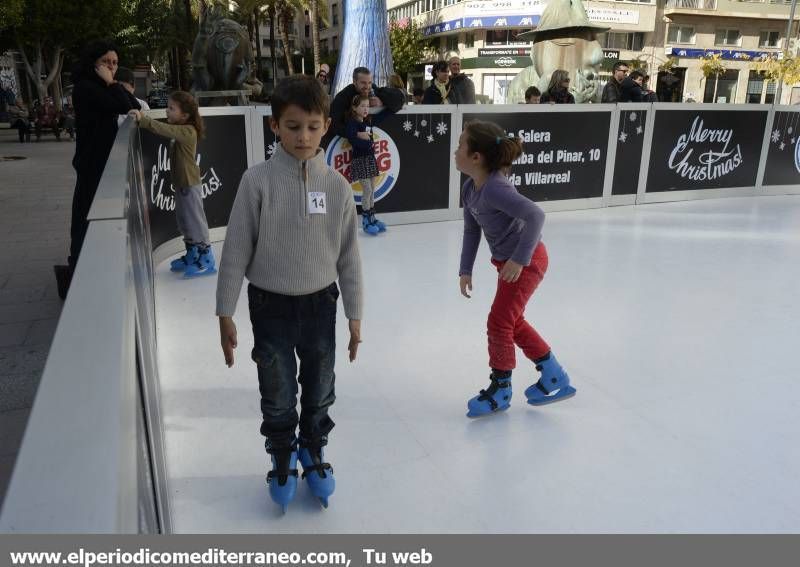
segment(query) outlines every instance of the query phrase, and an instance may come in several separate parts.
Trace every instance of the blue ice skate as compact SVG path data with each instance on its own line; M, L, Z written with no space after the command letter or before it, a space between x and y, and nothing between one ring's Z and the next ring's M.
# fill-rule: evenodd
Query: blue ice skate
M197 260L199 256L199 251L197 245L186 245L186 254L175 260L170 263L170 271L175 272L185 272L188 266L194 264Z
M296 494L298 473L297 468L298 453L294 447L279 449L272 449L271 456L273 469L267 475L267 482L272 500L282 507L282 512L285 514L288 508L288 504L292 501Z
M333 475L333 469L329 463L324 462L323 450L322 447L309 446L310 447L301 447L299 451L299 459L303 468L302 478L307 480L309 488L314 496L318 499L324 508L328 508L328 499L335 489L335 479Z
M511 376L497 378L493 372L490 376L490 386L485 390L480 390L479 395L474 397L468 401L468 410L467 417L480 417L492 413L506 410L510 407L510 403L512 396Z
M551 352L546 359L541 361L536 365L536 369L541 372L541 377L538 382L525 390L525 395L529 404L536 406L545 405L567 399L573 397L576 393L576 389L570 385L569 377L562 367Z
M378 228L379 232L386 232L386 225L375 216L375 212L374 208L370 210L369 209L368 214L370 223Z
M371 223L369 215L366 211L362 215L362 228L365 233L372 235L376 235L381 231L378 227Z
M197 260L187 267L184 273L184 278L189 278L213 274L216 273L215 260L211 246L199 252Z

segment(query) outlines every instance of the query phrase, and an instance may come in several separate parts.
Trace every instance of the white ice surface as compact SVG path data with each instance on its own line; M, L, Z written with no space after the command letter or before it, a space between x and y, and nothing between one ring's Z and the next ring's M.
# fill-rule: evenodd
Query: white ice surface
M169 273L167 261L157 268L157 319L169 485L176 532L336 533L799 532L800 521L800 196L708 200L548 214L543 239L550 253L550 268L525 312L569 372L578 393L574 399L538 410L526 405L522 391L533 381L534 367L519 354L512 406L507 412L478 420L465 418L466 400L488 384L485 323L496 280L484 241L476 263L473 298L467 301L457 290L462 223L454 222L393 226L384 236L360 238L367 285L363 341L357 362L348 364L346 321L339 306L336 399L331 414L336 423L326 455L335 468L338 489L324 511L302 483L286 517L269 498L264 479L269 466L260 431L259 398L245 295L236 314L240 343L234 368L224 366L214 314L216 277L185 281Z

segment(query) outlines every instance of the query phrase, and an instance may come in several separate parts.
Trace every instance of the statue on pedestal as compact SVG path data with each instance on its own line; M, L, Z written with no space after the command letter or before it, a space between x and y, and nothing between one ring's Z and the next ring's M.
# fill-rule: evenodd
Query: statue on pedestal
M227 18L227 10L218 0L201 15L200 28L193 47L192 57L193 79L193 89L196 93L206 91L238 91L244 89L243 85L251 73L253 57L249 36L245 28L233 20Z
M524 93L529 86L537 86L543 93L547 88L553 71L560 69L568 71L571 79L569 92L574 96L576 103L599 102L601 96L597 74L603 61L603 52L596 34L608 31L608 27L593 24L589 21L581 0L549 0L536 29L516 36L520 39L532 39L531 57L533 64L519 73L509 85L506 99L507 103L524 102Z

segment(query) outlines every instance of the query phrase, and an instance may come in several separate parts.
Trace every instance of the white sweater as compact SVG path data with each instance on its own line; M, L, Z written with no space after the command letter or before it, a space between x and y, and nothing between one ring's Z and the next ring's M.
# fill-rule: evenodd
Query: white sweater
M244 278L261 289L286 295L303 295L320 291L338 279L346 317L361 320L363 303L363 278L357 237L358 233L357 213L351 187L345 178L327 165L322 149L308 161L299 161L278 144L273 158L247 169L241 180L230 217L219 269L216 312L218 316L233 316ZM324 214L310 213L309 192L324 192Z

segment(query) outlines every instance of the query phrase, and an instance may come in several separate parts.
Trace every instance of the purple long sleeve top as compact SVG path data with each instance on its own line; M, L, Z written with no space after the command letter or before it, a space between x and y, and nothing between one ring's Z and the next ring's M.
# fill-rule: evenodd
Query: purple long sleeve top
M493 258L500 261L511 260L523 266L529 265L534 251L540 239L545 216L544 212L532 201L521 195L501 172L493 172L481 189L475 191L473 179L469 179L462 187L462 196L464 215L464 231L459 275L471 275L480 241L482 230L486 238Z

